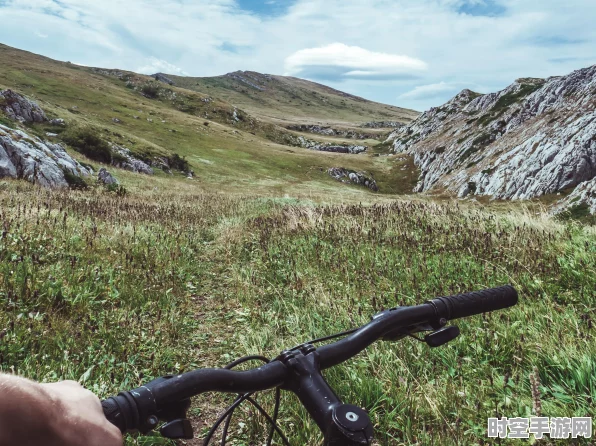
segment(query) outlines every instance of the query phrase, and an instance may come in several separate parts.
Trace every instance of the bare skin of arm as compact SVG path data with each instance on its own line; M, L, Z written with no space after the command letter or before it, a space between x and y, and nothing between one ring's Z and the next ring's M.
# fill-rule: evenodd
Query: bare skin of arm
M0 446L26 445L35 446L122 446L123 440L120 431L105 419L99 398L72 380L53 384L41 384L21 378L9 375L0 374Z

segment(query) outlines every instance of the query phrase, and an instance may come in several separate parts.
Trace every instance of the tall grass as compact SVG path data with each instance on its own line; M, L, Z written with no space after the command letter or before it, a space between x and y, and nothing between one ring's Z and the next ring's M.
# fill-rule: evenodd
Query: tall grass
M463 334L448 346L434 350L408 339L395 344L377 344L352 361L325 374L344 400L367 408L371 412L380 444L484 444L488 417L531 416L534 404L530 377L535 369L539 375L542 413L546 416L594 416L596 362L592 312L596 303L596 238L578 225L561 226L546 220L530 224L525 220L452 206L395 202L389 205L367 207L353 206L307 209L292 207L274 215L253 220L236 269L240 298L250 313L253 329L237 337L247 351L276 353L283 347L366 323L372 314L390 306L418 304L431 297L512 283L520 291L521 303L513 309L458 321ZM316 444L317 432L295 401L284 406L287 419L299 420L290 430L297 444Z
M416 304L434 296L511 283L519 289L522 302L513 309L458 321L463 334L450 345L434 350L408 339L395 344L378 343L353 360L325 374L344 401L361 405L372 413L378 444L485 444L487 416L528 416L538 406L544 416L594 416L596 365L593 318L596 301L596 243L594 233L576 224L561 225L546 219L493 213L450 205L404 202L370 206L319 206L288 200L271 200L219 195L120 197L104 192L46 192L14 182L0 189L0 368L40 380L77 379L103 398L158 376L199 367L220 367L240 355L259 353L273 357L290 345L366 323L372 314L390 306ZM282 426L295 444L317 444L321 435L292 396L285 396L281 414ZM266 430L254 413L244 408L232 424L233 444L263 444ZM199 398L192 414L200 436L221 410L223 399L209 395ZM156 439L128 439L129 444L162 444Z

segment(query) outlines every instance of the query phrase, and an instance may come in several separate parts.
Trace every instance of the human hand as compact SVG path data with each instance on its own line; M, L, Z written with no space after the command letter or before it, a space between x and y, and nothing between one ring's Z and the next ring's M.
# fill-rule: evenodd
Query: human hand
M104 415L101 403L97 396L73 380L49 384L40 384L44 391L48 394L52 401L52 406L55 413L53 417L55 425L53 430L60 439L56 444L67 446L122 446L123 440L119 429L107 421Z

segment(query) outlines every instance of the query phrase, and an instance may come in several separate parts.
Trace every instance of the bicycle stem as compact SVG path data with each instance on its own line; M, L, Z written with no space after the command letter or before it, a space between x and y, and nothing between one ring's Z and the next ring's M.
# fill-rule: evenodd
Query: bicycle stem
M367 413L362 409L356 406L344 404L329 385L321 374L320 359L316 350L312 345L306 344L298 351L289 351L283 352L278 359L288 367L289 373L284 389L293 392L299 399L312 418L324 434L325 440L324 446L367 446L371 444L373 436L373 426Z

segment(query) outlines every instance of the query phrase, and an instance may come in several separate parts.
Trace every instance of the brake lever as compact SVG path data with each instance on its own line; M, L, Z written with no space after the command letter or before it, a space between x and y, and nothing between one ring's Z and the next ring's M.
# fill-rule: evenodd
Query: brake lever
M443 318L423 324L419 324L407 327L402 327L392 331L383 336L382 340L392 342L400 340L408 336L410 336L420 341L425 343L432 348L441 346L453 340L459 336L461 330L456 326L452 326L446 327L447 320ZM371 319L375 320L384 316L400 308L401 307L396 307L382 311L374 315ZM417 338L414 334L422 332L431 332L422 339Z

